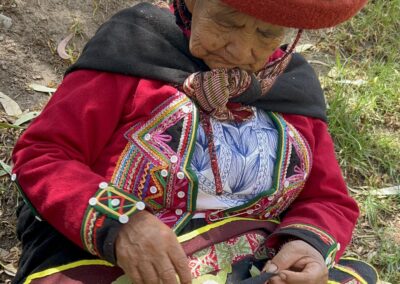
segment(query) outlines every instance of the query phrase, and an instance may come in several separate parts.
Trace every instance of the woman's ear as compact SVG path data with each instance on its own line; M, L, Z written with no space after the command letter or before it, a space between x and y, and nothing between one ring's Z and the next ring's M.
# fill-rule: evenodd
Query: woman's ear
M185 3L188 10L189 10L192 14L197 0L184 0Z

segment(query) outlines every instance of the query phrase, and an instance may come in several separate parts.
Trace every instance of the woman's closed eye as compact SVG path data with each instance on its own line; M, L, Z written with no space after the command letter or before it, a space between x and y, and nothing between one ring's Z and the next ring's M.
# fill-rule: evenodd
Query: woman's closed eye
M278 34L275 32L268 30L262 30L258 28L257 31L258 34L265 38L276 38L280 36L280 34Z
M244 27L246 26L244 25L239 25L239 24L228 21L219 20L217 19L213 19L214 22L219 26L226 29L240 29Z

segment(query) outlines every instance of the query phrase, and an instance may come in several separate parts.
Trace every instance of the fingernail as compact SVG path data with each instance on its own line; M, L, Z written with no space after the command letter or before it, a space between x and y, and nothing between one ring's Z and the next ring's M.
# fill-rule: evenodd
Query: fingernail
M278 267L274 264L271 262L269 263L267 263L265 271L271 273L273 273L277 271L278 269Z
M287 275L282 273L280 273L279 276L284 282L287 278Z

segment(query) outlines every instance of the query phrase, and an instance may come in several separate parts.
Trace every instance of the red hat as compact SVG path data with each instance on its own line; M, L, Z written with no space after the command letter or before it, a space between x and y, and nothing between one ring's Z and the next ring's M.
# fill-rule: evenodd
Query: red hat
M367 0L247 0L221 0L223 2L239 11L275 25L303 29L315 29L331 27L345 21L353 16L366 4Z

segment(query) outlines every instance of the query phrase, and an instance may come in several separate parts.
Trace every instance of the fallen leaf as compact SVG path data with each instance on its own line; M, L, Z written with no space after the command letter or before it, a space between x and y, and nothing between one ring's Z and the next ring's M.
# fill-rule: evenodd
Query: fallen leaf
M359 194L363 193L363 190L359 189L351 188L353 187L348 186L348 190L352 192L352 193Z
M0 122L0 128L4 128L7 129L11 128L18 129L23 129L23 127L18 126L11 124L3 122Z
M66 49L66 47L71 39L73 38L74 34L71 33L58 44L57 51L58 55L63 59L68 60L71 58L69 54L67 54Z
M360 79L356 80L343 80L337 81L338 83L343 84L353 85L357 86L361 86L367 84L367 81Z
M251 277L255 277L260 275L261 273L260 271L256 266L252 265L250 271L249 271L251 275Z
M111 283L114 284L132 284L132 282L128 276L126 275L124 275L120 277L113 282Z
M14 265L10 263L11 264L5 264L1 262L0 261L0 266L2 266L4 270L5 273L10 276L15 276L17 272L17 270L14 266Z
M50 94L55 92L57 90L54 88L50 88L42 85L36 84L32 83L34 84L30 84L29 87L35 91L39 92L46 93Z
M51 81L46 85L50 88L56 88L58 85L56 82L52 81Z
M11 116L18 116L22 114L22 111L18 104L12 99L6 95L4 93L0 92L0 102L2 105L6 113Z
M322 61L318 60L309 60L307 61L311 64L317 64L322 65L328 67L332 66L331 65Z
M327 76L330 78L334 78L338 77L339 73L338 69L335 67L334 67L328 72Z
M400 185L398 185L396 186L384 188L379 189L371 191L370 193L373 195L385 196L394 195L400 195Z
M5 163L4 161L0 160L0 164L1 168L5 171L10 175L11 175L11 166Z
M40 113L41 112L29 112L20 116L13 124L13 125L18 126L20 126L32 120L37 117Z
M312 44L304 44L296 46L295 51L295 52L300 53L304 52L314 47L314 45Z

